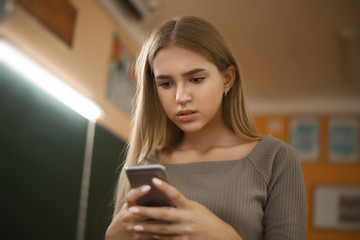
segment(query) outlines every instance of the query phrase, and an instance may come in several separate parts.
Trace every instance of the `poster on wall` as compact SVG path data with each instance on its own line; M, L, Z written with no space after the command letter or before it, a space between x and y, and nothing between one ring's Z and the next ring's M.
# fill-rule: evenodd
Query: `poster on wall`
M350 230L360 231L360 186L339 186L323 185L319 185L314 188L314 196L313 219L313 228L317 229Z
M133 61L133 57L121 41L117 33L113 33L112 43L111 56L109 66L109 70L107 84L106 94L107 98L117 105L121 109L125 112L130 115L132 110L133 99L135 95L135 83L131 76L131 65Z
M266 127L266 133L276 138L286 141L287 136L286 133L286 121L285 117L278 116L275 116L267 118Z
M295 118L290 120L290 143L297 151L302 162L317 162L319 158L319 120L316 118Z
M329 153L329 162L336 163L354 163L358 161L358 122L355 116L354 118L330 118L329 121L328 131L329 135L328 147Z

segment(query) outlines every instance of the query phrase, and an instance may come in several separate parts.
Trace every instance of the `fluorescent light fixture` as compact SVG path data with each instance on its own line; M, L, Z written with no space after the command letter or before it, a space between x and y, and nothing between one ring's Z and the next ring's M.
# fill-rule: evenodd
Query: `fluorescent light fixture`
M0 38L0 63L5 65L21 75L25 78L57 99L84 117L91 121L96 121L103 113L102 109L95 103L89 99L80 94L56 76L27 56L3 39Z

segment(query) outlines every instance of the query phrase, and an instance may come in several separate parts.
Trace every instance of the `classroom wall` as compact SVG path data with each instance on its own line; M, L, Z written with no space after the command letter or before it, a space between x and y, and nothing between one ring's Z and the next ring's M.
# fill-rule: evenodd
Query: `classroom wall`
M1 100L0 140L2 148L1 154L1 187L4 191L1 201L2 215L1 223L5 231L1 235L7 239L50 239L77 239L79 207L88 121L81 116L38 89L20 77L8 77L16 74L0 65L0 84ZM124 44L133 52L137 52L137 47L124 31L120 28L101 10L96 1L82 0L70 1L77 10L76 22L72 46L66 44L15 2L14 9L4 24L0 26L0 37L5 39L81 93L99 104L105 112L105 116L97 121L95 131L90 178L85 226L85 240L103 239L105 231L111 220L113 208L112 201L120 166L123 159L124 147L130 131L130 117L105 97L113 33L117 32ZM68 114L73 118L68 120ZM20 229L22 230L14 235Z
M13 11L9 16L5 23L0 27L0 35L59 77L82 94L98 103L103 109L105 113L104 117L97 121L101 125L123 139L127 139L130 131L130 117L112 102L105 97L109 64L111 53L112 36L114 32L118 33L121 39L128 49L134 53L138 50L138 46L134 42L123 29L116 25L112 19L104 12L97 1L81 0L72 0L71 3L77 11L76 22L75 26L72 46L69 46L49 30L19 5L15 3Z

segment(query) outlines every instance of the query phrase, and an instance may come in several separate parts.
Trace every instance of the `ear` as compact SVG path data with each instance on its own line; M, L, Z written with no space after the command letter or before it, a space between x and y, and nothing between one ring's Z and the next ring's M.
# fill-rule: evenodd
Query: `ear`
M231 88L232 87L236 77L236 70L234 66L230 66L223 72L224 90L224 91L228 92Z

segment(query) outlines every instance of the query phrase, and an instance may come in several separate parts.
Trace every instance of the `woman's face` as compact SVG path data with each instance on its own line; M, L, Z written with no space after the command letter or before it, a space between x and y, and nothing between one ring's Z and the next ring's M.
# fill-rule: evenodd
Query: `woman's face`
M174 45L172 45L160 50L155 57L153 63L153 68L158 96L164 110L170 120L186 133L191 133L210 128L223 121L221 115L221 110L222 96L224 92L225 74L219 72L216 66L211 62L202 56L185 48Z

